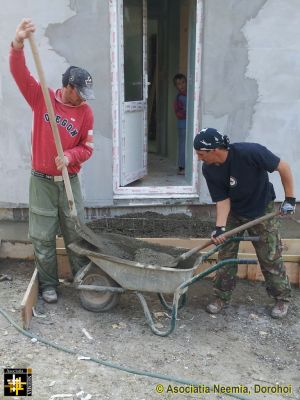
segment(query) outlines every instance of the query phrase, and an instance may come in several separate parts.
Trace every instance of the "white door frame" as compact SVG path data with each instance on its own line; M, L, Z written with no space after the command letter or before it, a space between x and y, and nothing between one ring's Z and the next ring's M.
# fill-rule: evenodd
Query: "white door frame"
M193 151L193 165L192 184L188 186L163 186L121 187L120 176L120 169L121 165L120 160L120 129L122 129L122 121L124 120L123 109L120 105L120 101L124 85L123 78L123 66L122 62L123 56L123 50L120 31L123 27L122 15L123 5L123 0L110 0L110 47L112 82L112 122L113 130L112 134L113 148L112 156L113 158L113 187L114 199L153 198L186 198L199 197L198 159ZM193 127L194 135L199 131L200 121L200 92L202 71L201 67L202 49L202 42L203 0L196 0L196 47L195 51L194 112Z
M120 51L119 57L119 61L121 77L121 86L119 103L121 119L120 120L120 168L120 184L124 186L145 176L147 172L148 138L147 133L147 108L148 86L147 63L147 50L146 46L147 26L147 13L146 0L139 0L142 11L142 33L143 31L142 44L143 51L142 58L142 71L141 82L135 82L135 84L140 84L142 89L142 99L131 101L125 100L124 51ZM124 49L123 20L122 16L119 20L119 38L120 48ZM123 0L120 3L119 15L124 16L123 4Z

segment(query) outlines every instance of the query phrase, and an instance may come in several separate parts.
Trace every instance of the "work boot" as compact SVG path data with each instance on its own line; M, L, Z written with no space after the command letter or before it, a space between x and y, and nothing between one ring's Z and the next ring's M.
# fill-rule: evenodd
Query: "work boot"
M206 310L208 313L212 314L216 314L218 313L225 307L226 303L225 301L220 298L217 297L213 302L207 305Z
M47 288L42 291L42 297L45 302L50 303L56 303L57 301L57 294L55 289L51 288Z
M276 319L279 319L285 317L287 314L289 306L289 302L282 300L276 300L276 302L274 306L271 311L271 316Z

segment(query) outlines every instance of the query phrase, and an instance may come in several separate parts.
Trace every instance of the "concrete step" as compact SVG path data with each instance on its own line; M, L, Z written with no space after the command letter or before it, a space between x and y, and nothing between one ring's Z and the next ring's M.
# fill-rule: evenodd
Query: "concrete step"
M18 222L11 220L13 221L0 221L0 259L6 258L25 259L33 259L33 249L30 241L28 237L28 222Z
M28 233L28 222L18 222L11 220L13 221L0 221L0 240L13 241L20 241L29 242Z

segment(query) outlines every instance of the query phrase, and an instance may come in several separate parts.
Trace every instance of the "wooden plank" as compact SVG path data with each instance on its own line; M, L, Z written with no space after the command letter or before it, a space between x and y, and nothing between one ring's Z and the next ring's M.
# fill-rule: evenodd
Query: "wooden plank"
M249 265L242 264L240 265L238 265L238 271L237 276L241 279L245 279L247 278L248 266Z
M292 284L296 284L299 282L300 264L288 262L286 263L285 264L286 268L289 279Z
M68 281L72 281L73 280L73 276L70 264L69 259L67 254L57 254L58 272L58 277L59 279L63 279Z
M282 240L283 248L283 254L300 254L300 238L298 239L284 239Z
M70 281L74 280L73 279L73 275L68 256L66 251L63 237L56 237L56 249L58 268L58 278Z
M23 326L24 329L28 330L30 326L30 324L32 317L32 308L36 305L38 297L38 273L36 267L35 269L31 279L24 296L21 303L21 311Z
M256 281L264 281L264 277L261 271L260 265L258 264L256 272ZM251 267L250 265L249 267Z
M248 266L247 264L247 279L253 281L257 280L256 279L257 274L258 270L258 266L253 264L249 264Z
M64 239L62 237L58 237L57 235L56 240L56 247L59 248L65 248Z

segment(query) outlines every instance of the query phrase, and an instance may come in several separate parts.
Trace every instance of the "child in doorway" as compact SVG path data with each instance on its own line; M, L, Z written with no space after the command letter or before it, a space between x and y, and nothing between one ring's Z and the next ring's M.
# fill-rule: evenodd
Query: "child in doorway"
M185 175L185 153L186 131L186 110L187 88L187 80L185 75L179 73L174 76L173 81L174 85L177 89L177 93L176 97L174 101L174 109L177 120L178 136L178 170L177 175Z

